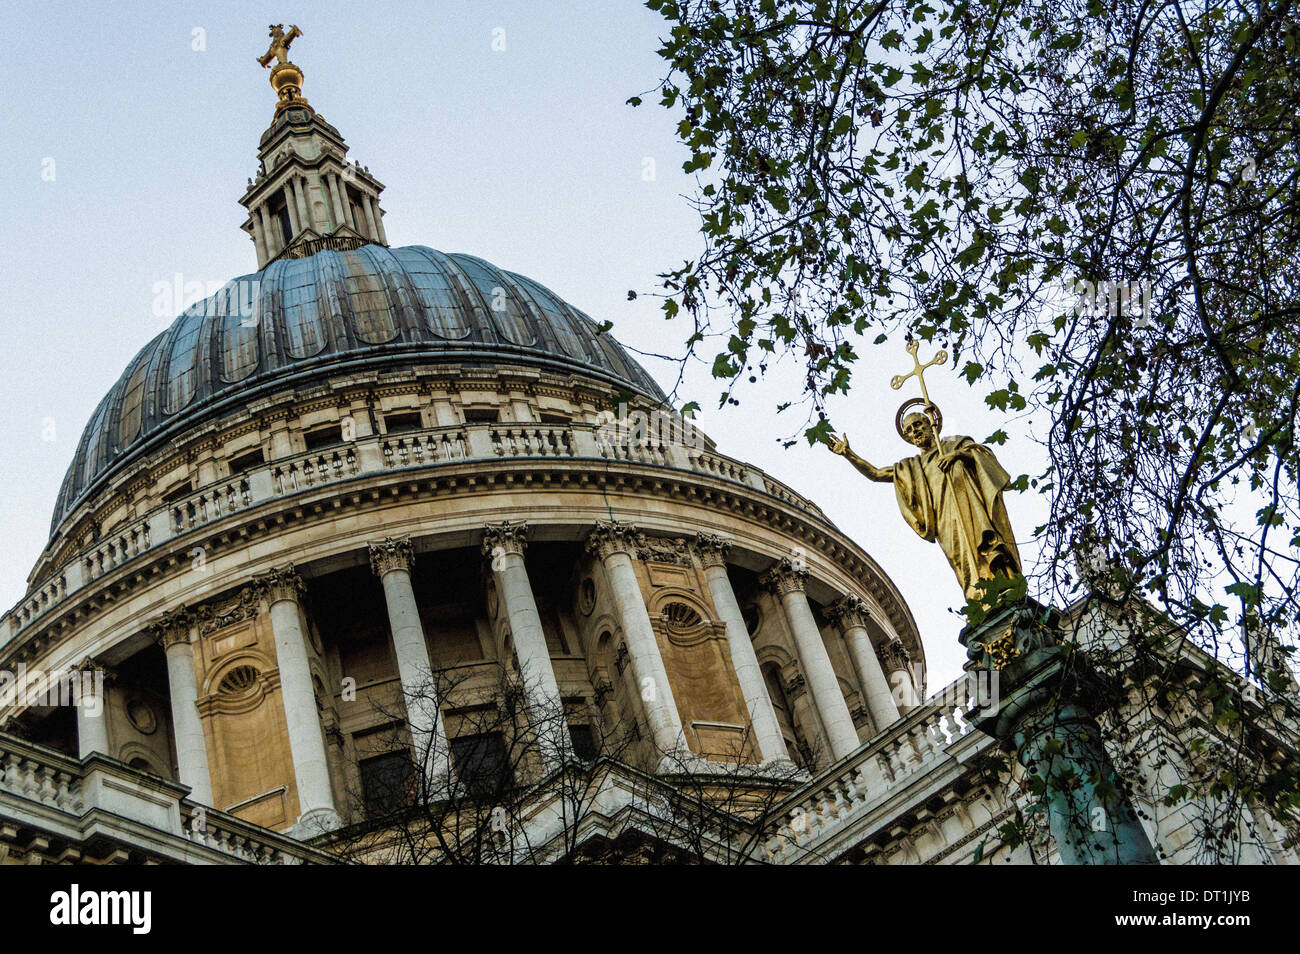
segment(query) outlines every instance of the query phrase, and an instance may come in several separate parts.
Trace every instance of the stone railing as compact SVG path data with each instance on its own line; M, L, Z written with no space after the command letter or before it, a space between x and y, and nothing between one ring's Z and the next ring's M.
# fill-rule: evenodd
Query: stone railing
M0 792L41 804L60 811L79 814L84 809L80 781L80 767L77 761L52 751L24 742L6 734L0 733Z
M386 436L381 445L383 463L386 468L401 468L462 461L467 459L469 455L464 431L458 427L434 432L415 432Z
M374 435L266 463L202 487L179 500L167 502L113 530L59 568L0 619L0 647L82 587L165 542L265 502L372 473L486 460L543 458L561 460L585 459L630 462L681 469L743 485L822 518L821 510L783 484L738 461L683 444L648 441L612 441L600 427L584 424L563 425L489 423L448 426L388 435Z
M336 863L336 859L306 847L290 838L249 823L231 815L185 801L181 805L181 834L192 844L223 853L243 862L260 865L296 865L308 863Z
M282 496L314 488L321 485L356 476L360 473L356 449L350 444L344 444L273 463L271 472L275 495Z
M132 844L139 825L148 826L152 833L145 851L153 860L182 863L337 864L337 859L284 835L257 826L220 811L193 804L184 798L184 787L98 755L79 760L0 731L0 819L76 846L105 838L113 841L120 826L122 844Z
M934 700L964 699L964 677L901 719L852 754L826 770L815 781L775 810L779 823L766 841L767 856L776 863L828 860L826 849L838 836L866 823L887 800L896 800L907 788L908 779L921 777L953 757L950 751L975 731L965 717L971 704L952 705ZM891 803L889 813L894 816L907 809ZM974 742L992 744L987 736L977 736ZM916 797L921 802L929 793L921 788Z
M153 544L151 527L148 520L138 520L108 534L96 543L84 554L83 562L86 578L93 579L126 562L149 549Z
M250 483L246 476L236 476L227 481L202 490L172 506L173 530L177 533L194 528L236 512L251 505Z
M569 426L521 425L492 426L490 432L494 453L500 457L576 457L573 430Z

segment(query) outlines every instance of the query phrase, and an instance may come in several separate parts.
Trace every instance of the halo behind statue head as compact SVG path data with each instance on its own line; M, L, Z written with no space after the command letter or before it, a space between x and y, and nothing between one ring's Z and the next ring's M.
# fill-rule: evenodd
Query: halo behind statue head
M942 415L938 406L923 398L915 397L907 400L900 406L896 414L895 423L898 434L906 440L903 431L903 423L909 411L915 407L920 407L920 412L929 416L937 436L942 429Z

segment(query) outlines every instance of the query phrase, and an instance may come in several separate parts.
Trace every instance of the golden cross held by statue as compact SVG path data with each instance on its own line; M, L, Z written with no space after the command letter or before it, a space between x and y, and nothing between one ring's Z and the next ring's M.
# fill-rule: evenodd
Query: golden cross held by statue
M919 349L919 341L913 339L906 344L906 349L913 358L914 368L905 374L892 377L890 383L892 389L896 390L900 389L908 378L915 376L918 380L922 395L927 405L932 404L929 398L924 378L924 371L932 366L945 364L948 358L948 353L941 349L934 357L924 364L920 363L917 356Z
M293 41L302 34L297 25L291 25L287 35L283 29L283 24L272 24L269 29L271 43L266 53L258 59L259 64L265 68L270 66L273 58L277 60L280 65L288 62L288 50Z

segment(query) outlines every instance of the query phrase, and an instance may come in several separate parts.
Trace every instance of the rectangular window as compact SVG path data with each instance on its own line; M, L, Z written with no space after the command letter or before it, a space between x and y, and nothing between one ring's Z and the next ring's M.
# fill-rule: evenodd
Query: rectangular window
M414 771L409 753L401 750L360 760L359 765L364 809L367 817L377 817L393 813L414 804L416 792Z
M265 455L260 447L233 457L228 464L232 475L241 474L255 467L265 463Z
M594 733L591 724L570 724L569 730L575 756L581 761L593 761L597 758L598 754Z
M499 411L495 408L467 408L463 409L464 416L466 423L494 423L499 421Z
M547 412L541 412L539 415L541 423L558 426L568 426L571 422L569 417L562 414Z
M342 429L339 423L313 429L304 434L305 447L309 450L313 450L338 444L342 442Z
M451 756L456 772L465 792L473 797L487 798L502 790L510 788L514 782L502 733L498 732L463 735L450 741Z
M393 434L421 430L423 426L420 412L405 412L389 413L383 417L387 434Z

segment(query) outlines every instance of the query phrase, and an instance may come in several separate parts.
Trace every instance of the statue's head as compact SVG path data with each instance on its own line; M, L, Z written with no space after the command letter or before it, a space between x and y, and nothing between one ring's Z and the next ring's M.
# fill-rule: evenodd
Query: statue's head
M933 422L927 414L920 412L912 412L903 419L902 434L906 441L923 450L927 450L936 444L936 436Z
M269 28L269 35L273 38L277 39L283 35L283 24L272 24Z

